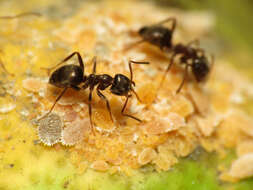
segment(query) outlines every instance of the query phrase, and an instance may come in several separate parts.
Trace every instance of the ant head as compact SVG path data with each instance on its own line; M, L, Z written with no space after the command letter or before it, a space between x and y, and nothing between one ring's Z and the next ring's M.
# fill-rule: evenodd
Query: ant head
M51 84L58 87L63 88L67 87L76 86L83 82L83 72L81 67L76 65L67 65L63 66L54 71L50 77L49 82Z
M194 59L193 60L192 67L192 71L197 81L200 82L205 80L210 70L208 58L207 60L206 56L203 55L198 57Z
M132 83L130 79L125 76L121 74L116 74L113 81L112 85L110 89L111 93L121 96L127 95L128 93L132 88Z

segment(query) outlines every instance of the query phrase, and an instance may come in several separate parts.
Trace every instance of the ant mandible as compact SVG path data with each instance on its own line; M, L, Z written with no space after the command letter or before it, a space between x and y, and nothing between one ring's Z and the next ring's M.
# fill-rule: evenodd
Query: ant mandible
M133 74L131 64L149 64L149 62L138 62L130 60L128 64L129 64L130 75L130 79L126 76L122 74L117 74L113 77L107 74L96 74L96 57L94 57L92 61L93 63L93 69L92 74L86 75L84 73L84 64L81 56L79 52L74 52L68 56L58 64L54 67L47 69L50 70L55 68L64 63L70 59L76 54L78 58L79 65L69 64L71 65L65 65L55 70L51 75L49 81L50 84L63 89L63 90L57 98L54 103L47 115L51 112L56 104L64 94L67 90L69 88L76 90L86 89L89 88L89 112L90 122L93 133L94 133L92 117L92 107L91 103L92 99L92 93L95 87L98 96L106 102L107 109L110 115L111 120L113 121L113 119L109 102L105 95L101 92L110 86L110 92L115 95L120 96L125 96L126 100L122 109L121 114L141 122L141 120L136 117L129 114L124 113L126 107L128 102L129 97L131 97L131 93L132 91L140 102L140 100L137 94L133 88L135 84L133 80ZM78 86L83 85L80 87Z
M174 60L177 55L181 55L180 64L186 64L184 77L176 92L176 94L180 92L183 86L188 74L188 68L191 67L194 76L197 82L201 82L205 80L210 71L210 65L208 60L203 49L194 47L191 45L195 44L199 44L199 40L195 40L185 45L180 43L173 46L172 40L175 28L176 28L176 18L170 17L156 24L149 26L145 26L139 29L138 33L143 39L126 48L125 51L136 45L145 42L149 42L149 43L158 47L163 51L168 51L173 52L172 54L171 61L166 70L164 74L160 83L160 87L161 87L166 76L171 67L174 63ZM171 28L167 28L162 25L168 22L172 22ZM213 66L214 59L212 55L212 64Z
M23 12L25 13L21 13L13 16L0 16L0 19L14 19L27 16L41 16L41 15L40 13L32 12ZM0 60L0 65L4 71L5 72L9 75L13 76L15 75L9 72L8 71L5 67L1 59ZM0 52L1 53L2 53L1 49Z

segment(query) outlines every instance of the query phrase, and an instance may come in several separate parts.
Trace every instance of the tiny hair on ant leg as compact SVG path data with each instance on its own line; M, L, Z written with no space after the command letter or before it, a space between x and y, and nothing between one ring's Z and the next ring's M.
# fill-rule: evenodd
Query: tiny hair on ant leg
M174 31L175 30L177 21L176 20L174 17L170 17L166 19L152 25L148 26L144 26L139 29L138 33L139 35L142 39L128 46L123 50L126 51L144 42L147 42L158 47L162 50L167 50L169 51L172 47L172 39ZM171 22L171 28L168 28L166 27L162 25L169 22Z
M138 100L140 100L136 92L134 91L133 86L135 86L133 79L133 74L131 64L149 64L149 62L145 62L129 61L130 79L124 75L120 74L117 74L113 77L107 74L96 74L96 68L97 62L95 56L92 61L93 63L93 69L92 74L85 75L84 70L84 64L81 56L79 52L73 52L59 63L51 68L43 68L50 72L52 69L56 69L50 76L49 81L50 84L63 89L61 93L58 96L50 110L43 118L53 111L53 109L56 104L64 94L69 87L75 90L85 89L89 88L89 96L88 101L90 122L92 131L94 134L94 130L92 116L92 94L94 89L96 89L97 94L101 99L105 101L107 109L110 115L112 122L114 122L113 119L110 106L109 101L105 95L101 92L109 87L110 87L110 92L115 95L120 96L124 96L127 98L125 103L121 111L122 115L129 117L136 120L140 122L141 120L135 117L124 112L131 92L135 94ZM79 63L79 66L73 64L65 65L58 67L73 57L75 55L77 55ZM59 67L58 69L55 68Z

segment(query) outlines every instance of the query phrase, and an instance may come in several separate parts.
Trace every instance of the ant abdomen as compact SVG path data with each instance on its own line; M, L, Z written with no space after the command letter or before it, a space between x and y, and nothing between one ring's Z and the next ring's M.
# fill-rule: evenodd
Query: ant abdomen
M80 66L74 65L66 65L64 66L63 66L53 72L50 78L49 83L61 88L77 86L83 82L83 72Z
M156 46L160 47L160 49L164 49L165 48L170 49L172 45L172 31L166 27L160 26L155 25L155 26L146 27L142 27L139 31L140 36L146 41Z

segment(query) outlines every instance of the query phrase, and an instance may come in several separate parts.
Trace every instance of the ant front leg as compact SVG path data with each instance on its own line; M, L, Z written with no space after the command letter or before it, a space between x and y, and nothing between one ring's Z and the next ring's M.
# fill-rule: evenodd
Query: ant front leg
M174 63L175 56L178 54L174 53L171 58L170 63L167 68L164 74L163 75L163 76L160 83L159 88L162 86L165 79L167 75L167 74L171 68Z
M131 95L127 95L126 98L126 100L123 107L121 111L121 114L124 116L129 117L133 119L138 121L139 122L143 122L141 120L136 117L133 116L125 113L124 112L128 102L129 97L131 97Z
M89 100L88 106L89 110L89 116L90 120L91 128L92 133L95 134L93 122L92 117L92 104L91 106L92 96L93 88L90 88L89 97L88 101Z
M50 73L52 69L54 69L64 63L70 59L75 55L77 55L79 64L83 72L84 72L84 66L82 58L79 52L74 52L72 53L64 59L59 63L56 65L52 67L48 68L42 68L44 67L40 68L43 69L47 70L48 74Z
M114 122L113 119L110 106L108 99L107 100L106 96L104 96L98 88L96 88L97 94L100 98L106 102L107 109L110 115L111 121Z
M188 67L192 65L187 64L185 68L185 70L184 77L179 87L176 92L178 94L181 90L183 86L188 75Z

